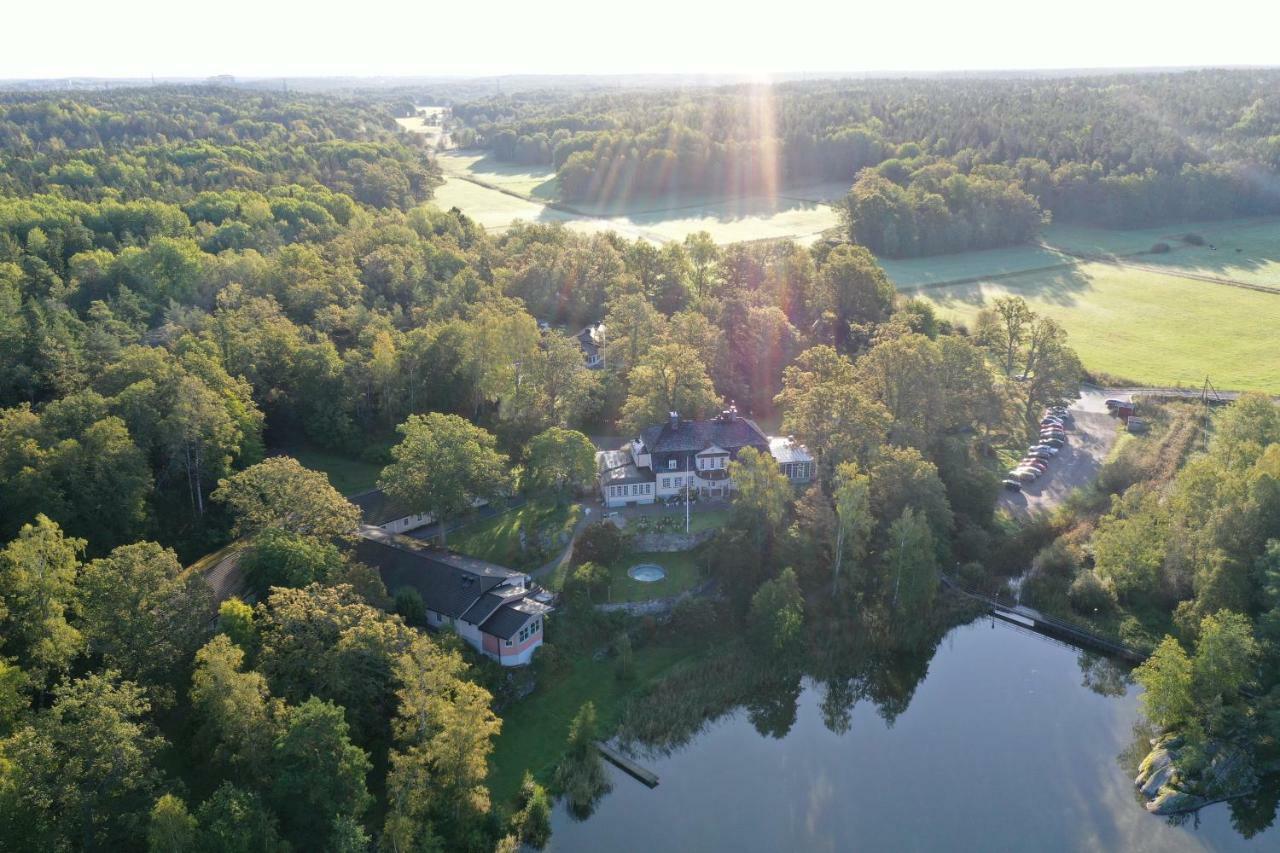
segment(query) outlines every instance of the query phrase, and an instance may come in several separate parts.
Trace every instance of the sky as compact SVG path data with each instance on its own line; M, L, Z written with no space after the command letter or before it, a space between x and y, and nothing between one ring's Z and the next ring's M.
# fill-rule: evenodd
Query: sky
M607 0L422 0L413 3L390 0L222 0L208 5L169 0L63 0L57 3L18 0L4 4L0 78L136 77L404 76L523 74L728 73L766 76L772 72L888 72L1012 69L1063 69L1280 64L1280 4L1272 0L1213 0L1206 2L1131 0L962 0L865 3L858 0L774 0L649 0L628 4Z

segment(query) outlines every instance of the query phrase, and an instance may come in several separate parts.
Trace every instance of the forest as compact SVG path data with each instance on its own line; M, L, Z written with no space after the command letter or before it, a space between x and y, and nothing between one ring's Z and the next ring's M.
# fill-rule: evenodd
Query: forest
M430 152L394 128L395 98L263 93L206 87L161 87L104 92L0 94L0 543L0 828L0 850L506 850L546 844L550 797L581 806L599 792L592 708L539 737L557 757L500 798L490 794L493 743L520 691L497 667L449 634L426 632L420 607L351 556L356 507L291 454L308 447L379 466L386 491L443 516L467 512L477 495L561 502L593 483L586 432L638 428L677 410L691 417L714 414L732 399L748 414L773 415L818 457L820 477L798 495L770 462L745 454L734 471L744 486L718 552L767 554L749 566L727 559L706 568L741 592L688 617L754 627L751 642L784 658L801 644L806 620L902 622L901 642L917 647L936 641L931 613L940 566L998 559L1016 545L992 519L994 448L1032 435L1038 409L1073 392L1082 370L1060 327L1011 299L969 331L939 320L927 304L899 298L867 249L838 236L807 249L788 243L717 246L704 234L665 246L532 224L490 236L460 213L429 204L438 173ZM566 610L532 676L547 681L603 647L625 659L636 624L594 613L592 553L585 545L565 589ZM241 549L248 594L219 601L191 563L228 545ZM607 369L587 370L573 332L600 321L610 330ZM453 473L422 478L447 458Z
M566 200L613 201L681 192L745 195L777 193L780 188L828 180L854 186L844 205L851 236L880 255L908 257L1026 242L1044 220L1128 228L1280 212L1277 72L1273 70L1206 71L1030 79L936 79L803 82L693 90L606 92L526 92L470 100L453 108L464 127L460 140L487 148L498 160L552 166Z
M779 87L778 109L802 95L812 116L844 116L879 91L862 120L887 147L856 161L846 229L806 247L783 241L718 246L704 233L664 245L531 223L488 234L460 212L430 204L440 177L431 152L394 126L404 98L163 87L105 92L0 94L0 850L506 850L546 846L554 800L584 816L605 787L593 741L605 733L668 746L747 697L761 731L785 731L803 675L828 684L833 732L862 693L889 719L902 711L945 627L970 614L938 590L942 571L985 589L1031 564L1026 599L1153 653L1139 673L1151 722L1178 734L1188 775L1240 749L1263 777L1276 750L1280 413L1267 397L1249 396L1211 416L1173 403L1159 408L1152 435L1123 445L1094 485L1053 516L1016 529L995 513L1001 456L1034 436L1042 408L1074 397L1084 372L1062 328L1015 296L996 299L965 328L896 293L869 249L906 255L1023 241L1072 204L1052 188L1088 156L1087 183L1125 182L1135 200L1153 187L1214 205L1213 180L1268 150L1264 71L1123 78L1197 132L1143 135L1096 81L912 82ZM725 594L692 600L663 625L595 609L622 544L613 525L589 524L579 536L547 642L520 681L447 632L428 632L417 602L352 556L357 508L294 455L315 450L374 466L387 493L441 518L464 517L478 497L561 506L593 488L592 435L626 435L668 415L711 416L730 402L803 442L818 463L814 482L797 492L769 458L744 451L731 470L739 491L722 529L694 559ZM545 133L568 102L582 118L551 133L617 133L672 106L664 94L532 94L454 107L482 135L487 121ZM535 738L520 766L498 766L495 746L525 701L561 687L604 655L629 697L608 708L585 702ZM1012 117L1041 97L1056 104L980 143L951 99L985 113L1002 90ZM239 548L248 591L220 601L192 564L227 547ZM678 647L688 663L650 684L636 684L633 659L662 644ZM608 330L604 369L588 370L574 333L599 322ZM1097 110L1099 133L1066 146L1073 111ZM914 662L894 684L872 675L883 658ZM707 109L748 94L717 90L689 97ZM861 658L829 637L875 638ZM1265 826L1275 803L1262 802L1249 819ZM776 664L763 674L740 664L753 656ZM1229 114L1250 97L1250 121Z

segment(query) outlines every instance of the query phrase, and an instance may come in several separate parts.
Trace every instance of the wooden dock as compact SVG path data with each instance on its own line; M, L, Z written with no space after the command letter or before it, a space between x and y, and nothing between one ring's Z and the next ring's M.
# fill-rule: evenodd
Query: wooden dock
M654 788L660 783L657 775L641 766L602 742L597 742L596 746L602 756L607 760L649 788Z

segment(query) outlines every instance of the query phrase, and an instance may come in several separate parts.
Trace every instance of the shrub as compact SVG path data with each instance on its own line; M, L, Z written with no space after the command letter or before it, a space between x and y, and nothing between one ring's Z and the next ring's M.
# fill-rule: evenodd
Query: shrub
M1159 241L1152 245L1153 246L1149 249L1149 253L1154 254L1164 254L1171 251L1171 247L1167 242Z
M1063 538L1059 537L1040 551L1033 560L1032 569L1032 574L1045 574L1067 579L1073 578L1079 567L1079 558L1075 549L1069 546Z
M578 565L589 562L605 565L610 565L621 557L625 545L623 532L610 522L602 521L587 526L580 534L573 550L573 564Z
M539 684L550 684L556 682L566 674L569 669L569 662L558 646L544 641L535 652L533 659L533 667Z
M1185 243L1189 245L1199 246L1203 246L1206 242L1203 236L1197 233L1192 232L1183 235L1181 239Z
M407 624L414 625L424 624L426 615L426 609L422 597L413 587L403 586L396 591L394 599L394 608L396 613L402 617Z
M690 597L681 600L675 607L672 613L671 625L677 632L690 636L707 636L713 634L719 627L719 614L715 605L710 599L699 597Z
M606 589L609 581L609 571L602 566L594 562L586 562L578 565L572 569L564 584L564 593L572 600L584 600L588 602L597 600Z
M632 643L629 635L625 631L619 634L614 644L614 649L616 656L615 673L619 681L629 681L634 674L634 657Z
M803 637L804 615L804 602L794 570L788 566L778 577L762 584L751 600L750 617L752 637L758 648L778 654L786 654L797 650Z
M1072 608L1077 612L1086 615L1111 612L1117 604L1114 587L1091 569L1079 573L1071 584L1068 593L1068 598Z

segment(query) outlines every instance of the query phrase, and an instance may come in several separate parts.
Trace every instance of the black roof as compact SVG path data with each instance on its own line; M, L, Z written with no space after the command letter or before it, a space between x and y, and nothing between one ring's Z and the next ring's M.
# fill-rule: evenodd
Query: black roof
M461 617L474 607L491 590L508 583L523 587L525 574L474 558L437 548L412 538L396 535L368 525L361 527L356 548L356 559L378 570L387 589L394 594L399 588L407 586L416 589L429 609L453 618Z
M462 620L471 624L478 625L482 623L504 604L513 599L518 601L528 591L518 591L514 588L508 587L499 587L497 591L486 593L460 616ZM505 596L497 593L510 590L511 595Z
M670 421L661 425L649 427L642 432L641 439L646 449L652 453L691 452L695 453L711 446L717 446L732 452L747 446L752 446L767 452L769 447L768 439L753 420L736 415L722 416L709 420L677 420L675 427Z
M376 488L348 497L348 500L360 509L362 522L370 525L377 526L406 517L417 514L394 501L381 489Z
M581 348L588 357L596 357L599 353L599 348L594 339L594 327L588 326L579 331L575 336Z
M499 608L480 628L483 632L502 639L511 639L530 618L550 612L551 608L538 602L527 599L523 599L517 602L507 604Z

